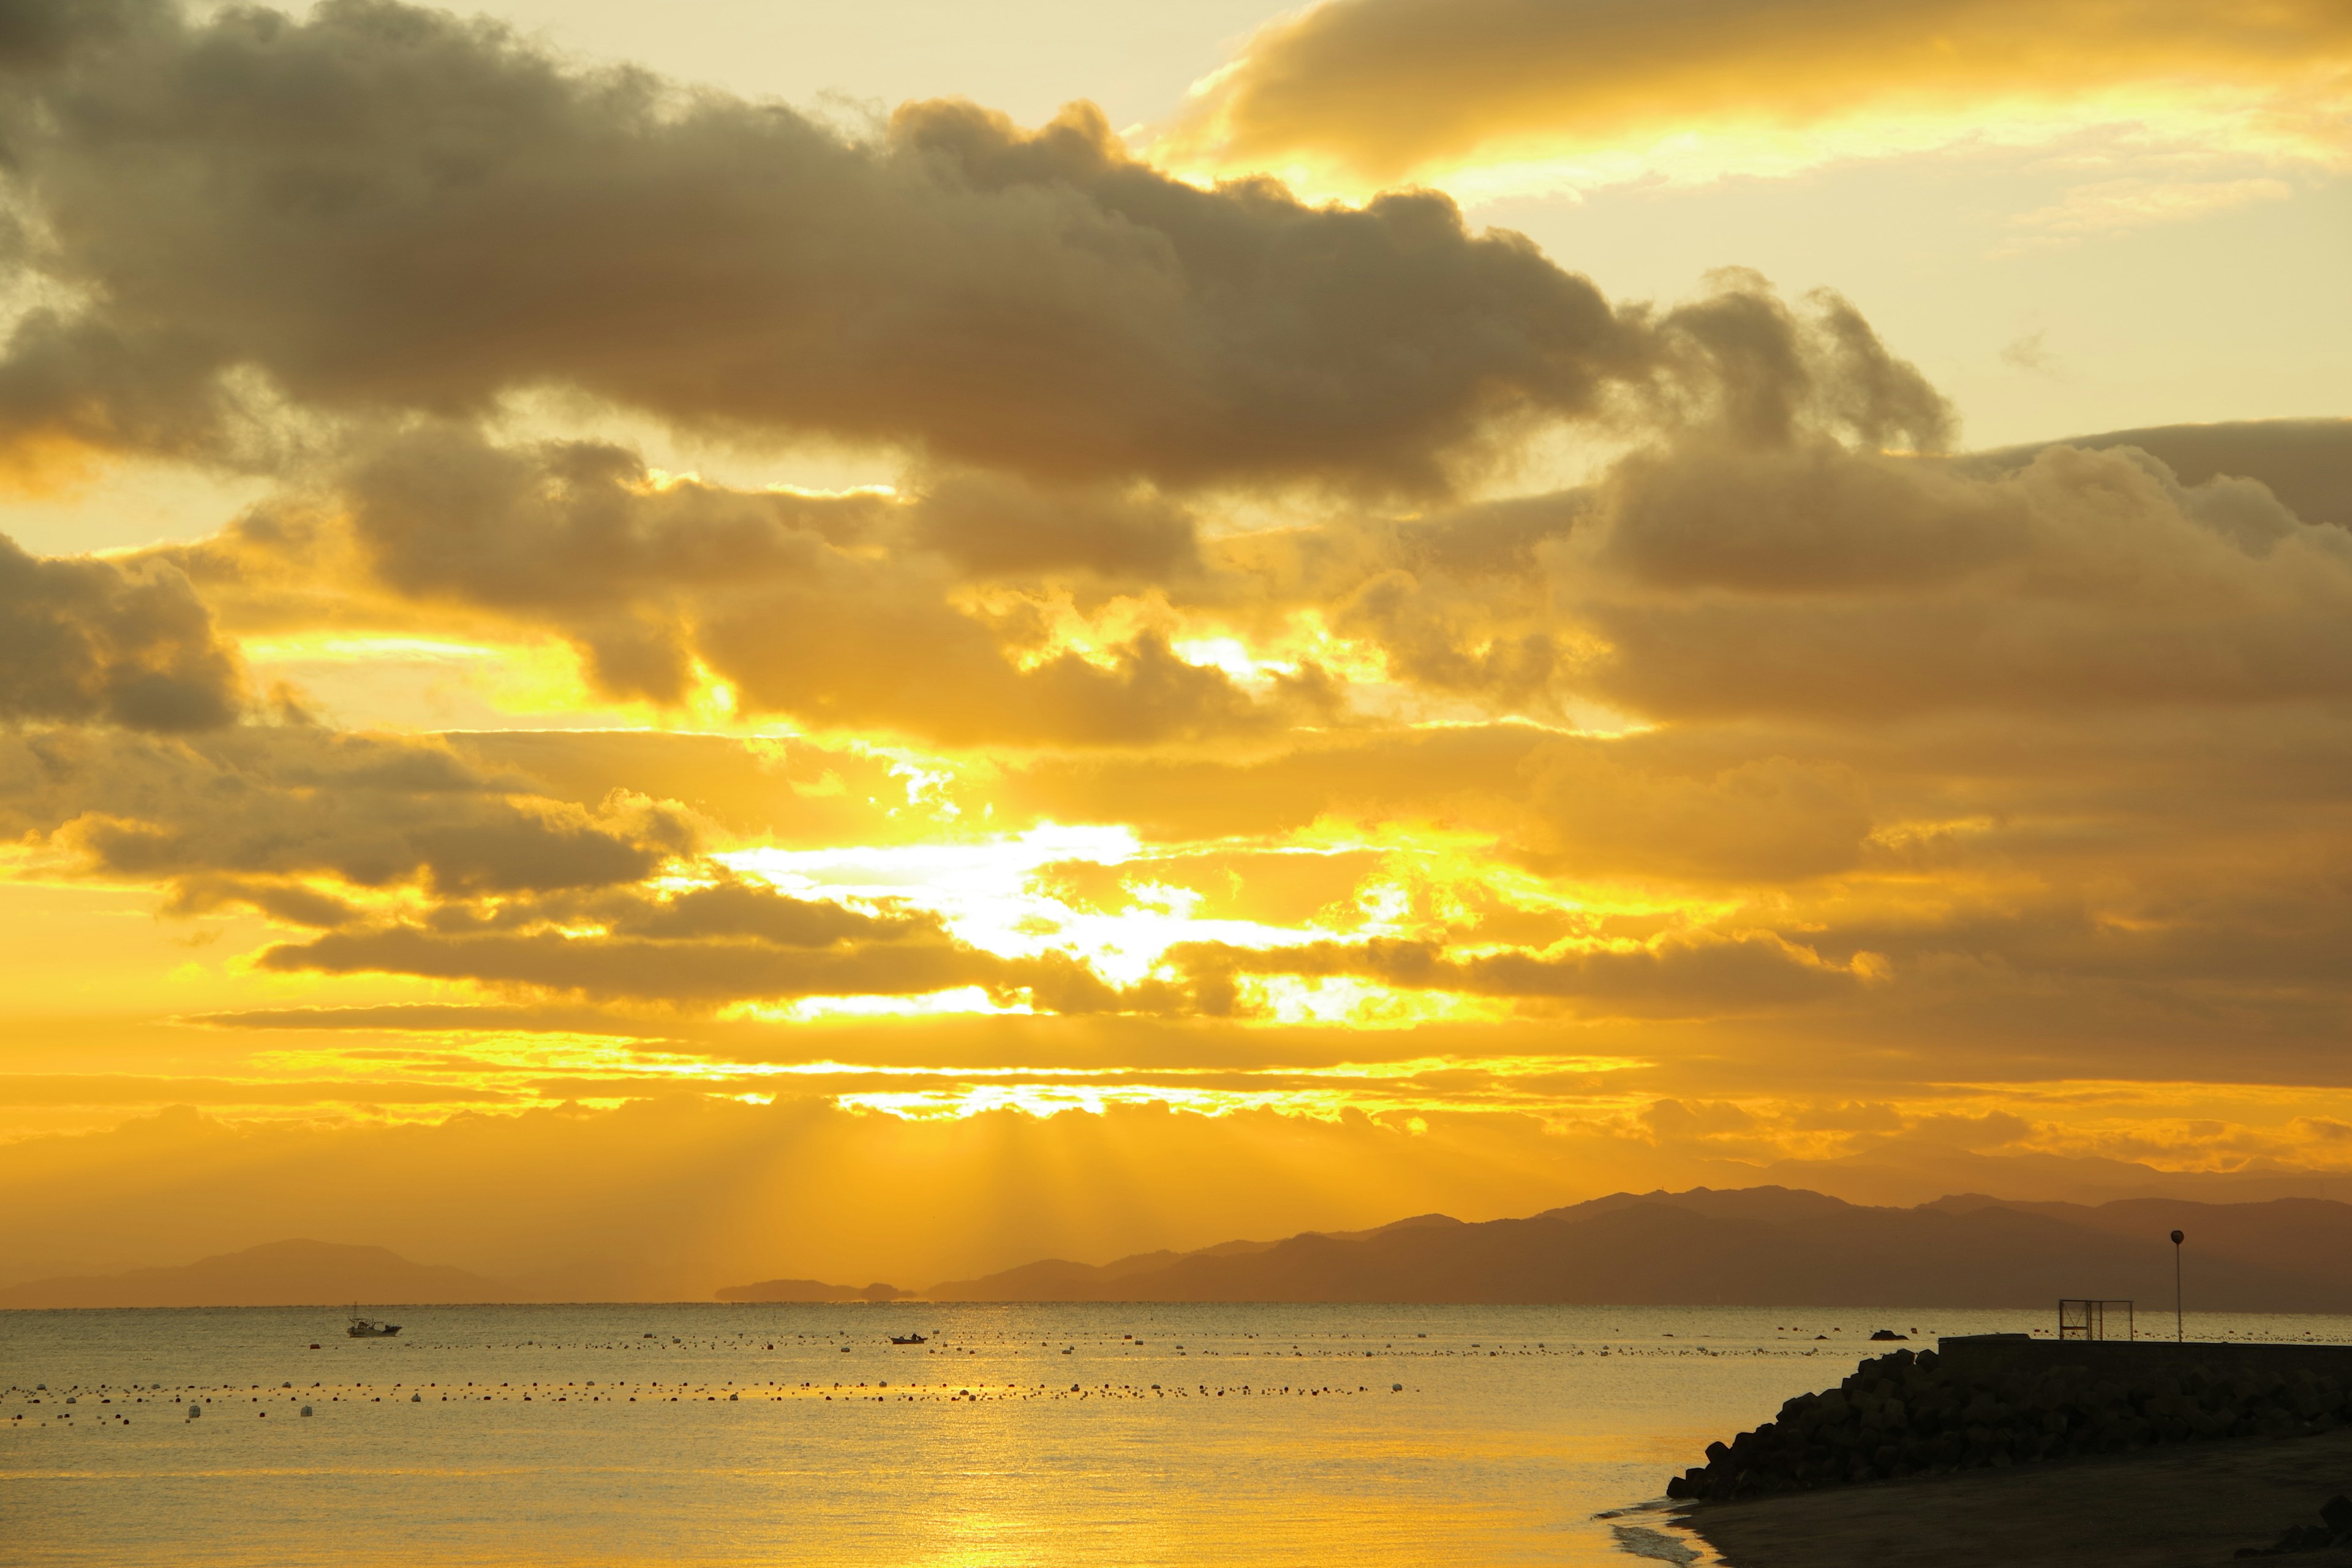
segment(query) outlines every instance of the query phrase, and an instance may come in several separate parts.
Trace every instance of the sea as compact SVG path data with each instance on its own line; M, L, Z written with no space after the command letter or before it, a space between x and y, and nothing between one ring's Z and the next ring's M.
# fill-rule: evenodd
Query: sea
M1893 1331L1917 1349L1948 1334L2053 1331L2052 1311L1527 1306L646 1304L389 1308L396 1338L351 1339L341 1312L313 1308L0 1311L0 1564L734 1564L967 1568L1025 1565L1554 1565L1711 1561L1662 1501L1666 1479L1799 1393L1833 1385ZM2189 1337L2347 1342L2352 1319L2190 1315Z

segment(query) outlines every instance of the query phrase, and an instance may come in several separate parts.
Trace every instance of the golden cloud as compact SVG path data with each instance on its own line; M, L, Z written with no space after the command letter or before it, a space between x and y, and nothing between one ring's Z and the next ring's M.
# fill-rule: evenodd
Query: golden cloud
M1536 187L1792 172L1822 162L1993 142L2046 142L2087 126L2125 126L2147 139L2341 164L2352 143L2341 106L2352 59L2352 24L2327 0L2227 9L2178 0L2035 5L2021 0L1948 0L1892 7L1856 0L1706 0L1647 7L1592 0L1324 0L1261 27L1230 64L1197 86L1192 101L1154 146L1154 156L1181 169L1277 174L1315 191L1354 193L1419 180L1475 195Z

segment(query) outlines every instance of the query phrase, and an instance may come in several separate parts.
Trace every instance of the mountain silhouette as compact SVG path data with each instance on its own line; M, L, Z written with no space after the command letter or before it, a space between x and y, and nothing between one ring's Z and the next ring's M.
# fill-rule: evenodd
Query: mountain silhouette
M418 1264L382 1247L291 1238L208 1258L183 1266L137 1268L118 1275L52 1278L0 1289L0 1308L36 1308L261 1306L328 1306L357 1301L383 1305L499 1301L514 1299L510 1288L453 1267Z
M1097 1268L1056 1259L935 1286L922 1294L938 1300L1280 1301L2005 1307L2048 1306L2065 1296L2137 1299L2143 1315L2170 1311L2175 1278L2170 1228L2189 1230L2188 1300L2196 1310L2341 1311L2352 1300L2352 1205L2307 1198L2234 1205L2151 1199L2101 1205L2011 1204L1965 1194L1911 1208L1868 1207L1800 1189L1764 1188L1616 1194L1523 1218L1465 1224L1435 1215L1351 1235L1303 1234L1275 1243L1232 1243L1192 1252L1142 1254Z

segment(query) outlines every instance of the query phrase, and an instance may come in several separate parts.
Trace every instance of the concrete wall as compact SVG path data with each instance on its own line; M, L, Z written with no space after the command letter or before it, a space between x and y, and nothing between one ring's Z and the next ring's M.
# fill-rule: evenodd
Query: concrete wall
M1942 1338L1937 1354L1956 1372L1975 1375L2000 1371L2040 1372L2057 1367L2077 1366L2120 1380L2163 1372L2178 1375L2193 1368L2213 1373L2273 1373L2291 1376L2305 1372L2352 1380L2352 1345L2214 1342L2176 1342L2170 1340L2096 1341L2042 1339L2017 1334Z

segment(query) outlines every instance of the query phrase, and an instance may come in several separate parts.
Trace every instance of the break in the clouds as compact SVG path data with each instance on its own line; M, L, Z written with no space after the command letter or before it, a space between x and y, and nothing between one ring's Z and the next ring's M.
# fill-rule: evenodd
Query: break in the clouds
M2053 135L2090 125L2133 126L2140 137L2341 164L2348 147L2339 105L2352 64L2352 25L2329 0L2222 8L2186 0L2132 0L2128 4L1963 0L1890 6L1862 0L1685 0L1645 5L1595 0L1323 0L1265 26L1227 66L1202 82L1158 149L1175 163L1225 171L1278 169L1321 186L1357 190L1433 177L1474 188L1532 181L1585 185L1670 174L1706 178L1727 172L1780 172L1832 159Z

